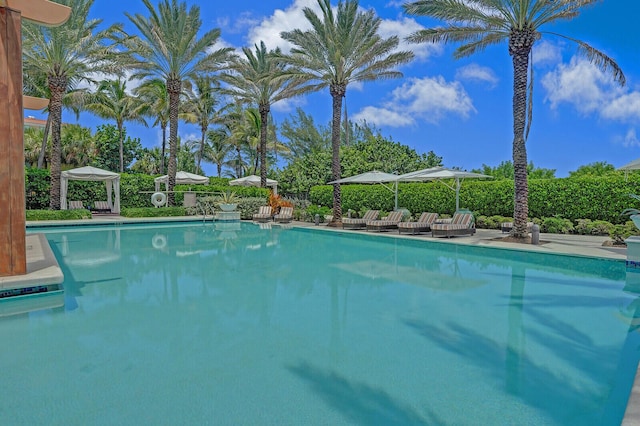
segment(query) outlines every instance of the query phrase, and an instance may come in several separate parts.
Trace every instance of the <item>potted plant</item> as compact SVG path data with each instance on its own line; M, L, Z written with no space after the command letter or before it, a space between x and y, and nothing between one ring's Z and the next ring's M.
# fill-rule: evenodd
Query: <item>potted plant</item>
M221 210L227 212L234 211L237 207L239 200L240 202L240 197L236 193L232 191L227 191L222 193L217 197L216 204Z

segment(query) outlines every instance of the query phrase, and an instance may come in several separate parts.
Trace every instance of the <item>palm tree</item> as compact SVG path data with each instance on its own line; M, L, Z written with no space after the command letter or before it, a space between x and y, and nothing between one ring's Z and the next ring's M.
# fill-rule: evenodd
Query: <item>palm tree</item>
M307 31L296 30L281 33L281 37L294 45L290 55L282 59L295 68L294 73L316 83L310 89L317 90L328 87L332 98L332 172L334 180L340 179L340 123L342 112L342 101L349 83L401 77L401 72L392 69L412 60L414 55L407 51L397 51L399 40L397 36L383 39L378 33L381 20L372 9L364 12L358 10L358 0L339 1L335 16L329 0L317 0L322 12L321 16L316 15L311 8L304 8L304 15L313 28ZM340 226L342 215L340 184L333 184L333 226Z
M45 129L33 127L28 127L24 129L23 138L24 142L25 162L26 167L33 167L37 165L41 150L41 142L43 138L44 130Z
M217 171L217 176L221 178L222 168L227 162L227 157L231 151L232 145L227 142L229 135L225 128L219 128L208 131L206 137L207 142L203 154L205 160L216 165Z
M170 149L168 169L168 204L173 205L175 201L173 190L175 183L178 149L178 115L183 82L187 79L194 79L208 72L217 71L228 58L232 49L228 48L212 49L220 35L220 29L211 30L198 37L202 25L199 7L193 6L188 10L185 2L178 3L177 0L161 0L155 10L150 0L142 0L150 13L148 18L139 14L134 15L126 14L141 34L141 38L137 37L126 38L121 41L130 51L129 63L134 72L133 77L143 79L151 77L161 78L165 81L169 98L169 145Z
M526 140L531 123L532 81L527 73L532 70L530 60L533 45L545 34L558 36L577 44L580 52L599 68L612 74L614 80L624 86L625 80L624 74L616 63L606 55L584 42L555 33L540 31L544 25L578 16L581 8L593 4L597 0L565 0L561 1L539 0L479 0L472 2L464 0L423 0L403 5L407 13L435 18L447 22L447 26L421 30L411 35L408 39L413 42L460 42L464 43L454 51L454 57L458 58L467 57L492 45L506 41L513 66L513 153L514 179L514 225L512 232L513 237L523 238L527 236L528 195Z
M85 108L103 118L114 119L118 130L119 142L119 151L120 173L124 173L124 125L125 121L132 121L141 123L146 126L147 124L142 115L147 106L135 97L129 95L126 90L126 81L120 79L116 80L105 80L100 83L96 92Z
M52 141L50 165L51 170L50 209L60 209L61 144L60 140L63 98L68 91L76 87L82 81L92 82L91 75L98 69L106 73L114 73L119 70L111 60L115 55L114 45L106 44L106 41L120 31L120 25L114 25L104 30L98 31L98 27L103 20L87 18L94 0L60 0L59 3L71 6L71 15L66 23L58 27L45 27L26 22L23 25L23 66L27 75L46 75L50 95L49 110L51 118Z
M162 140L161 153L159 167L159 174L164 174L166 154L166 132L169 121L169 100L165 80L155 78L147 80L135 89L134 93L147 107L145 110L146 115L155 119L152 126L160 126L162 133Z
M63 163L63 168L80 167L89 165L97 156L97 149L95 141L90 128L84 127L74 124L68 124L63 127L61 134L61 151Z
M259 46L255 44L255 53L248 48L243 48L244 58L237 58L229 64L233 73L221 75L221 79L230 85L228 92L238 100L242 102L259 106L260 142L258 149L260 162L261 187L266 187L267 177L267 162L266 158L267 146L268 116L272 105L278 101L299 95L308 89L303 85L306 80L296 75L284 75L286 65L278 59L282 56L280 49L268 51L263 40Z
M198 144L198 152L196 156L196 173L202 173L201 162L203 157L206 144L205 140L207 131L209 127L216 119L219 113L216 107L218 103L218 99L215 94L219 89L212 78L207 77L197 78L194 83L196 90L187 90L185 98L185 106L183 114L186 121L197 124L200 128L201 134L201 138Z

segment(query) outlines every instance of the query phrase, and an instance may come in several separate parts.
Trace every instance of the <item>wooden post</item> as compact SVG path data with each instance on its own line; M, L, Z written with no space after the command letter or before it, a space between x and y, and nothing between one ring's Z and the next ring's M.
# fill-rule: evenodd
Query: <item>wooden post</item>
M0 7L0 276L19 275L26 274L25 185L23 132L22 71L21 26L21 13L5 7Z

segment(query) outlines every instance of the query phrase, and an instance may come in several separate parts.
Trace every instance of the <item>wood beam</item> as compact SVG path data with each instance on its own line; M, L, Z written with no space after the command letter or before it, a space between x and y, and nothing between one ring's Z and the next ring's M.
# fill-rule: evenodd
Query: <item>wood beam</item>
M21 38L21 12L0 7L0 118L0 195L0 276L19 275L26 274L26 243L24 150L23 139L22 59Z

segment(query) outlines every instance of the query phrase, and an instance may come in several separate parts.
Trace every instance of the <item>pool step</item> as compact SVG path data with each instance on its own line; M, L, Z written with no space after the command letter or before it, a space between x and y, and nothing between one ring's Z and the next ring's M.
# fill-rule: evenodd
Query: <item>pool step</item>
M44 234L26 234L27 275L0 277L0 316L13 315L43 309L64 306L64 297L63 284L64 276Z

